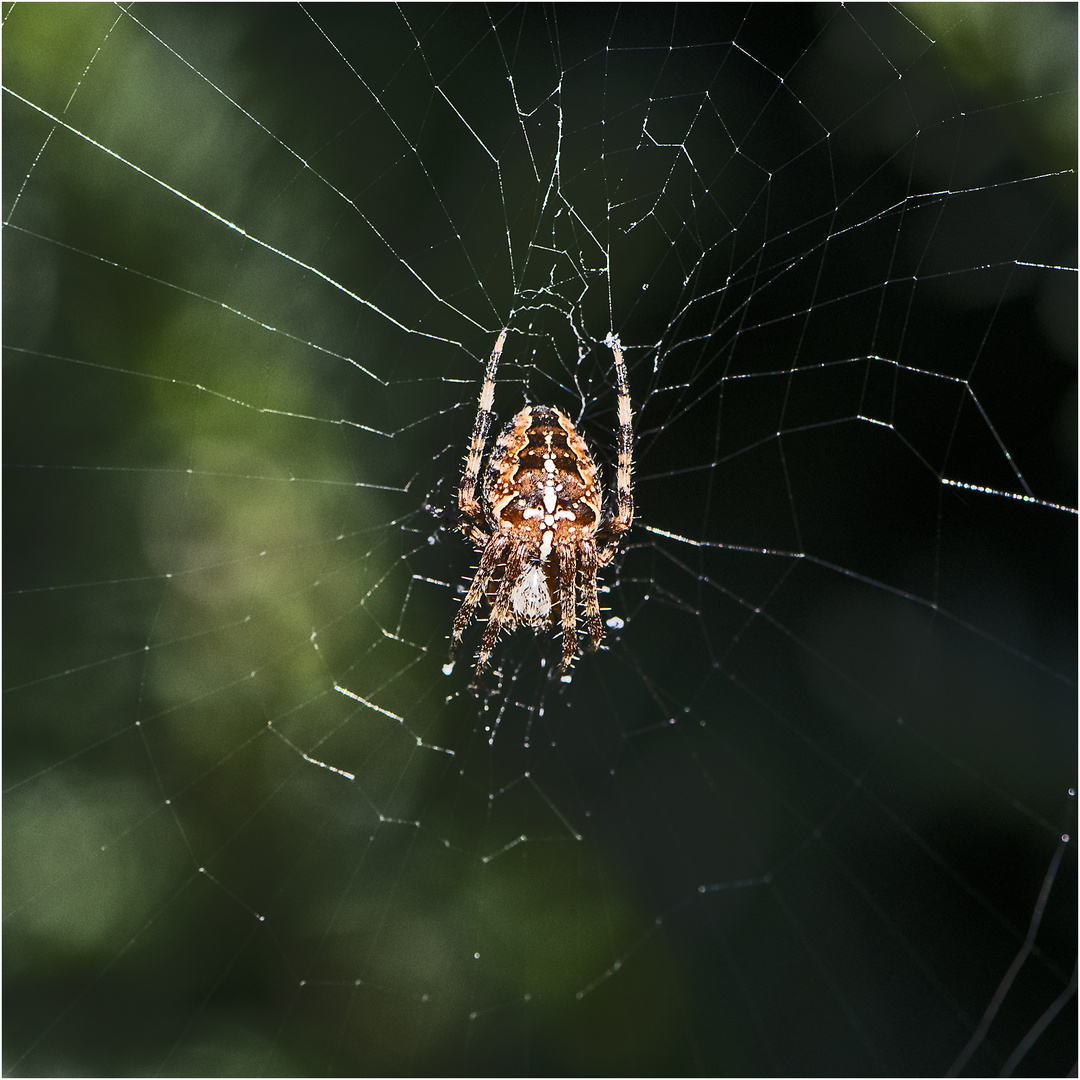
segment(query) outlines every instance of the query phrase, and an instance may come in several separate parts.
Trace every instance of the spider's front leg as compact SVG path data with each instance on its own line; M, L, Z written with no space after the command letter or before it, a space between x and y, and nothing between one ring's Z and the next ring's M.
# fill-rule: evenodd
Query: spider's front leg
M487 366L465 464L459 488L459 509L463 519L469 521L476 521L482 518L482 509L476 498L476 487L488 430L492 417L496 371L508 331L504 328L499 336Z

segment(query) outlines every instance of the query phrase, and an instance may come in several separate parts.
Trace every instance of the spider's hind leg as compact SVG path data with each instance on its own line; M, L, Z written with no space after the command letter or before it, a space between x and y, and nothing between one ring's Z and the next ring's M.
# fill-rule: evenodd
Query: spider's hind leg
M565 673L573 661L577 653L577 617L576 580L578 569L577 553L571 544L562 544L557 548L559 570L558 599L560 608L563 639L562 656L557 670L559 674Z
M603 636L603 625L601 620L597 587L597 575L598 561L596 547L591 543L581 543L580 566L583 585L583 602L586 626L589 634L590 647L594 651L598 648Z
M509 541L504 535L495 534L487 541L475 576L454 620L451 637L450 658L453 659L465 629L472 620L476 608L486 591L500 559Z
M475 693L478 686L480 676L492 653L503 625L511 611L511 596L514 584L520 578L525 552L524 546L520 544L512 548L507 558L500 584L488 619L488 623L482 639L475 672L470 688ZM509 543L506 538L496 534L492 541L498 538L501 542L499 546L500 554ZM485 551L485 560L492 545L489 542L489 549ZM480 576L478 572L474 587Z

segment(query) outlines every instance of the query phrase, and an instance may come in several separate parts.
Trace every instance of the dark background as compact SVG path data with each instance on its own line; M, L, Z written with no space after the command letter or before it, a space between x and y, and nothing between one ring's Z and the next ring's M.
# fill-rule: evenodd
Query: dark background
M1076 9L1068 4L923 6L365 6L19 5L4 8L5 716L5 1071L13 1075L481 1074L940 1075L959 1059L1027 936L1049 869L1055 873L1031 952L963 1070L1057 1076L1075 1068L1075 854L1059 837L1074 832L1076 519L1076 490ZM469 654L445 677L446 635L472 555L424 507L451 505L486 356L501 325L511 325L495 406L505 419L527 398L565 407L610 469L615 400L603 337L613 327L626 347L635 412L637 524L607 578L608 648L556 685L543 672L560 643L519 633L503 642L479 700L468 696ZM943 487L941 477L1023 495L1018 468L1036 502Z

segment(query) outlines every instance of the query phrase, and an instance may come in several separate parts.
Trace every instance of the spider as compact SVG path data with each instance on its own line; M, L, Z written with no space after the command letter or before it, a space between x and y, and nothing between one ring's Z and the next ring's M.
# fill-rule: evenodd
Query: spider
M559 673L567 670L577 652L577 607L579 586L591 648L596 650L603 636L597 588L597 570L613 561L620 539L633 522L631 408L626 370L619 339L610 333L604 342L613 352L618 394L617 465L615 513L603 513L600 471L587 445L565 413L553 406L527 405L506 424L490 454L480 499L475 493L492 412L496 372L508 331L503 329L488 362L459 491L457 526L481 554L478 568L452 626L451 661L483 595L489 594L491 610L479 651L472 689L476 688L504 625L511 630L523 624L537 630L551 626L554 608L559 609L563 640Z

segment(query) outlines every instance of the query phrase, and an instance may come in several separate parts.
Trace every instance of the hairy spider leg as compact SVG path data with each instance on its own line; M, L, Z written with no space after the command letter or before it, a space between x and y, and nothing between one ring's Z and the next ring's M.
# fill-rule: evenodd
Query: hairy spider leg
M521 573L528 551L528 543L519 542L511 547L495 601L492 606L481 644L475 673L471 684L474 691L478 686L480 676L493 651L503 624L511 608L510 596L514 586Z
M483 510L475 496L476 484L481 466L484 448L492 416L496 372L508 330L502 329L487 365L477 414L459 490L459 510L469 524L481 530L484 517ZM475 529L470 531L467 524L466 529L472 542L482 545L483 539L478 540Z
M479 601L485 594L500 559L509 543L509 538L502 535L493 535L484 547L478 570L462 603L453 624L450 654L452 660L461 641L462 635L472 618Z
M632 415L627 373L619 339L615 334L609 333L605 342L613 351L618 397L618 417L616 491L616 512L614 516L605 518L597 531L601 544L598 554L598 566L606 566L613 559L620 536L632 526L634 507L631 487L632 477Z
M583 602L586 623L592 649L596 651L603 636L603 629L600 614L596 575L598 564L597 548L590 542L585 542L580 545L580 567L583 584Z
M558 599L561 611L561 622L563 635L562 656L558 671L565 671L571 664L577 652L577 620L576 579L578 571L578 554L573 544L560 544L557 548L559 574Z

